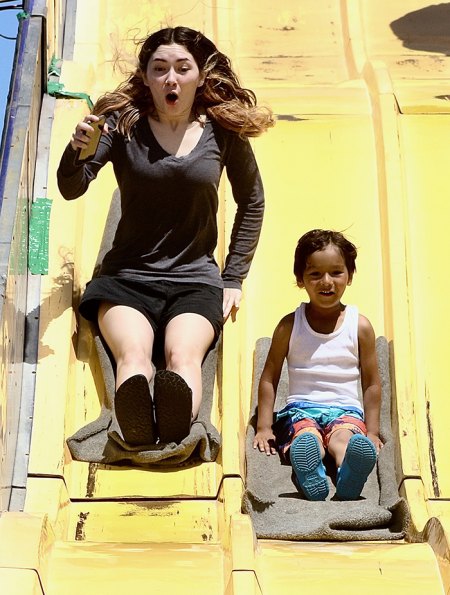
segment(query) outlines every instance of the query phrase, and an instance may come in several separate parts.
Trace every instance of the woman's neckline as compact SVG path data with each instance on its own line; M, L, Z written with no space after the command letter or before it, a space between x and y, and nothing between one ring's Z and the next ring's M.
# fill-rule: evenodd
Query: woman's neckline
M147 129L152 139L155 144L163 154L169 158L177 160L181 160L189 158L192 154L196 152L203 142L205 137L205 131L207 127L208 121L206 118L199 123L202 129L201 133L196 143L189 152L182 155L179 155L171 153L164 148L158 140L151 126L150 121L150 116L146 116L145 119Z

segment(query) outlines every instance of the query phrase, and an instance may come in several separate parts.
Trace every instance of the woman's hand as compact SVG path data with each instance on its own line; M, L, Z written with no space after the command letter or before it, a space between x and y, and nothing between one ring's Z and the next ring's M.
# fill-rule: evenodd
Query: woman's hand
M224 323L232 313L232 320L235 320L236 313L239 308L242 295L242 291L240 289L232 288L224 288L223 295L223 311Z
M254 438L253 445L254 449L258 448L260 452L262 452L269 456L277 454L277 451L275 447L275 437L271 428L266 429L258 431Z
M99 120L98 116L91 114L87 116L82 121L78 123L74 132L72 135L70 143L74 150L86 148L89 142L91 134L95 131L90 124L91 122L95 122ZM108 134L108 127L105 122L103 129L102 134Z

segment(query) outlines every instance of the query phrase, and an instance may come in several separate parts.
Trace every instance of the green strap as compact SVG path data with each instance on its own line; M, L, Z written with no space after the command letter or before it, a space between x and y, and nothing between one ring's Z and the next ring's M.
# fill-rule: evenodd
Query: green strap
M47 92L48 94L57 98L69 98L82 99L86 101L91 111L93 110L94 105L89 95L82 92L73 92L64 90L64 85L56 80L47 80ZM60 60L53 55L48 70L48 77L54 76L59 77L61 73L61 69L59 65Z
M30 17L30 13L26 11L21 11L16 14L16 18L20 21L24 20Z
M47 81L47 92L48 94L57 98L63 98L65 97L69 98L84 99L87 103L91 111L93 109L94 105L89 95L85 93L79 92L72 92L64 90L64 84L53 81Z
M54 56L53 56L49 65L48 70L48 76L57 76L59 77L61 73L61 68L57 65L60 61L59 59Z
M50 216L52 200L47 198L38 198L31 204L31 213L29 227L28 264L29 271L33 274L39 274L44 275L48 274L48 254L49 234Z

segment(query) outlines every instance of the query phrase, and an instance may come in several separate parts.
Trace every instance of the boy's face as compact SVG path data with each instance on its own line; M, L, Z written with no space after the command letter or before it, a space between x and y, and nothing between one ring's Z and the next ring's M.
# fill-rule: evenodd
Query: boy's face
M307 259L305 269L302 280L297 281L298 286L305 289L309 297L312 304L322 308L330 308L335 307L340 304L341 298L347 286L351 284L351 278L340 250L334 245L331 244L322 250L313 252Z

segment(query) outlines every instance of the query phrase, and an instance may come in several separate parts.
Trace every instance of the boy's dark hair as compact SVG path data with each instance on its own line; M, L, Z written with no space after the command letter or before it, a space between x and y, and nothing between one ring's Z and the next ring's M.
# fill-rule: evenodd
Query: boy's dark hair
M330 230L315 229L304 234L299 240L295 251L294 262L294 273L297 280L301 282L306 267L306 263L309 256L316 251L320 251L324 249L329 245L335 245L340 251L344 259L350 277L352 277L357 268L355 262L357 255L357 250L353 243L346 239L342 233Z

